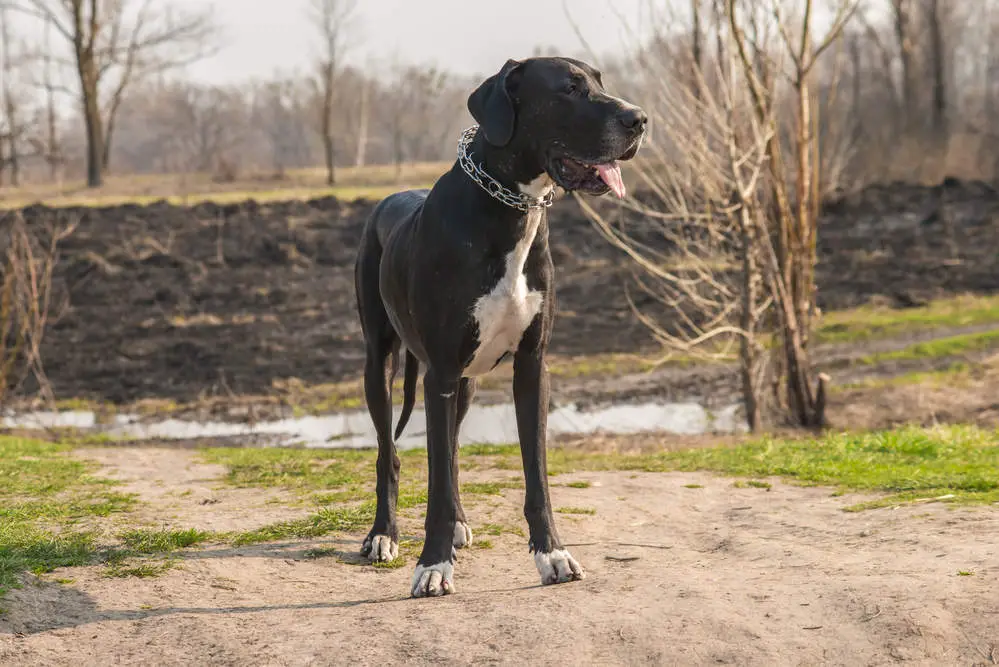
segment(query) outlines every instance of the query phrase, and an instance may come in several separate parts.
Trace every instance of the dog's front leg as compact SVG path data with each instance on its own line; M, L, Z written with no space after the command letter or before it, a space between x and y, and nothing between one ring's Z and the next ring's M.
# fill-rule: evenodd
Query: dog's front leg
M447 595L454 592L453 571L455 552L453 543L457 519L452 474L452 444L456 428L459 378L443 378L432 369L428 369L424 379L424 389L427 424L427 443L429 471L428 499L425 526L425 539L424 546L411 582L411 594L415 597Z
M529 549L533 554L543 585L581 579L585 576L582 567L562 546L554 522L549 495L546 456L547 415L549 403L549 377L543 345L529 339L530 334L540 328L537 321L529 330L515 357L513 387L518 429L525 475L525 514L530 534Z

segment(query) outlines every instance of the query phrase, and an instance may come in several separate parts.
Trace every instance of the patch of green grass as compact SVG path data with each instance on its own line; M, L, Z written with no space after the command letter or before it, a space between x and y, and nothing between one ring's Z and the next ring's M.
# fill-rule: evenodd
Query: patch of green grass
M957 362L944 369L929 371L916 371L890 377L883 377L867 379L859 382L832 387L833 392L838 392L856 389L877 389L902 386L921 385L932 387L958 386L971 379L974 369L966 363Z
M858 512L889 507L896 507L902 505L936 501L938 498L940 502L952 501L958 497L948 492L942 494L936 489L924 490L906 491L889 495L871 500L853 504L843 508L847 512ZM978 498L977 502L989 502L982 498ZM846 493L838 493L839 497ZM995 499L999 499L998 494Z
M515 526L489 523L474 529L475 534L487 535L497 537L505 533L507 533L523 537L524 536L524 532L522 528Z
M941 358L988 350L999 345L999 329L971 334L966 334L917 343L895 351L869 355L862 358L859 362L866 365L875 365L887 362L920 360Z
M523 485L516 481L500 481L498 482L490 482L468 483L461 484L461 493L489 495L500 495L503 489L521 488Z
M336 548L330 547L324 547L320 548L315 548L307 550L304 554L305 559L318 559L337 555L338 551Z
M326 491L374 484L374 463L376 456L374 451L329 449L325 450L309 450L270 448L212 448L202 451L202 457L208 462L227 466L227 473L224 481L234 486L247 488L278 487L307 491L316 490Z
M589 488L592 484L588 481L573 481L575 482L570 482L565 485L570 488Z
M361 501L374 495L373 489L356 486L351 486L337 491L315 493L310 497L313 504L321 506L325 506L333 504ZM285 502L279 501L280 504L286 504Z
M596 510L592 508L576 507L569 506L567 507L559 507L555 509L555 512L563 514L596 515Z
M591 355L568 358L556 358L551 360L549 364L550 374L555 377L567 378L576 378L596 376L608 376L642 372L654 369L656 365L652 361L631 355L617 354L604 354L600 355Z
M474 456L520 456L520 450L519 445L511 444L502 445L486 444L466 444L461 447L460 451L461 455Z
M700 484L685 484L684 487L686 488L693 489L697 489L704 488L704 486Z
M18 586L17 576L24 572L39 574L50 572L58 568L85 565L93 562L99 553L95 535L91 532L79 532L62 535L58 535L21 524L11 525L5 524L0 527L0 596L9 589Z
M45 573L61 567L89 564L102 555L93 529L80 526L96 518L127 511L135 505L135 496L114 491L115 482L91 476L94 465L68 457L69 446L30 439L0 436L0 596L18 583L17 577L22 572Z
M323 508L316 513L303 518L273 523L253 530L235 534L230 540L233 545L240 546L296 538L315 538L335 532L357 531L367 527L374 520L375 502L370 502L356 506Z
M895 494L877 503L903 503L926 497L951 496L945 502L990 503L999 501L999 433L968 427L949 426L930 429L914 428L856 434L839 433L813 439L795 440L765 439L738 447L702 449L664 453L645 460L647 467L678 470L709 470L750 477L777 476L791 478L803 483L828 485L853 490L886 492Z
M999 501L999 433L972 427L950 426L925 429L913 427L864 433L830 433L820 437L797 439L764 438L735 447L703 448L647 454L594 454L554 446L548 453L549 470L555 475L585 471L612 470L655 472L676 471L713 471L747 478L778 477L795 480L799 483L831 486L842 490L890 493L894 495L877 501L879 505L903 503L926 497L952 496L943 501L950 503L990 503ZM503 455L504 450L492 450Z
M119 536L127 550L132 552L144 554L157 553L166 553L186 548L219 538L213 532L191 529L158 530L138 529L126 531Z
M493 544L491 540L487 539L479 539L473 541L472 546L473 549L480 549L485 550L493 548Z
M769 490L773 487L770 483L754 480L747 480L745 481L736 481L733 485L737 488L756 488Z
M959 570L957 573L958 576L973 576L974 572L973 571L963 570Z
M170 570L177 565L176 561L168 559L163 561L137 561L129 563L114 563L110 564L104 569L103 576L111 578L151 578L159 576Z
M829 343L852 343L890 337L909 332L930 330L938 328L982 325L999 321L999 296L963 296L954 298L934 301L923 307L910 309L877 308L868 306L844 311L825 312L815 335L816 342Z

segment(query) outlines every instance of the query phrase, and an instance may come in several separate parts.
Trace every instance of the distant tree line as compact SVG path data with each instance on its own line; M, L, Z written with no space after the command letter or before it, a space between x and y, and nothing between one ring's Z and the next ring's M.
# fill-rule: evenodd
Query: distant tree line
M457 130L469 122L463 101L475 81L440 69L411 64L366 70L348 58L365 33L357 15L358 0L311 0L308 11L319 53L310 69L232 85L210 86L181 78L183 66L215 53L220 41L211 11L187 12L165 0L0 0L0 182L86 177L91 185L100 185L105 173L204 172L224 181L249 173L279 174L289 168L326 165L328 182L336 182L336 167L450 159ZM999 169L999 0L861 0L812 73L811 93L820 112L814 117L825 192L879 179L935 180L946 174L995 179ZM618 58L595 53L611 87L631 94L651 92L642 62L670 60L670 67L697 72L694 63L710 57L714 49L712 24L724 15L725 0L649 0L646 15L655 35ZM779 4L790 17L807 4L820 24L825 3L788 0ZM762 33L778 30L776 21L762 21L750 28ZM737 0L736 5L751 13L764 0ZM33 23L30 41L15 27ZM794 111L791 101L779 111L791 118Z

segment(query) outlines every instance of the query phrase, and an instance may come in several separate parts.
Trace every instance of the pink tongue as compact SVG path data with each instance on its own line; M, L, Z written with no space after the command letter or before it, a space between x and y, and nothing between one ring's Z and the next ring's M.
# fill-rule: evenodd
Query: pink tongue
M601 179L608 185L618 198L624 198L626 194L626 190L620 167L615 161L610 163L595 165Z

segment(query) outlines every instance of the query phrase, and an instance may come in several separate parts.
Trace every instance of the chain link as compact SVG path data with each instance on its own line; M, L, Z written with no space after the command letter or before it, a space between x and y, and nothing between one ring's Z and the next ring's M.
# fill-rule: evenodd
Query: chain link
M535 198L525 194L515 192L507 188L488 174L482 167L474 162L469 154L468 149L479 126L472 126L463 132L459 141L457 153L459 163L465 173L477 184L494 198L507 205L525 212L533 208L546 208L552 205L554 197L554 187L543 198Z

